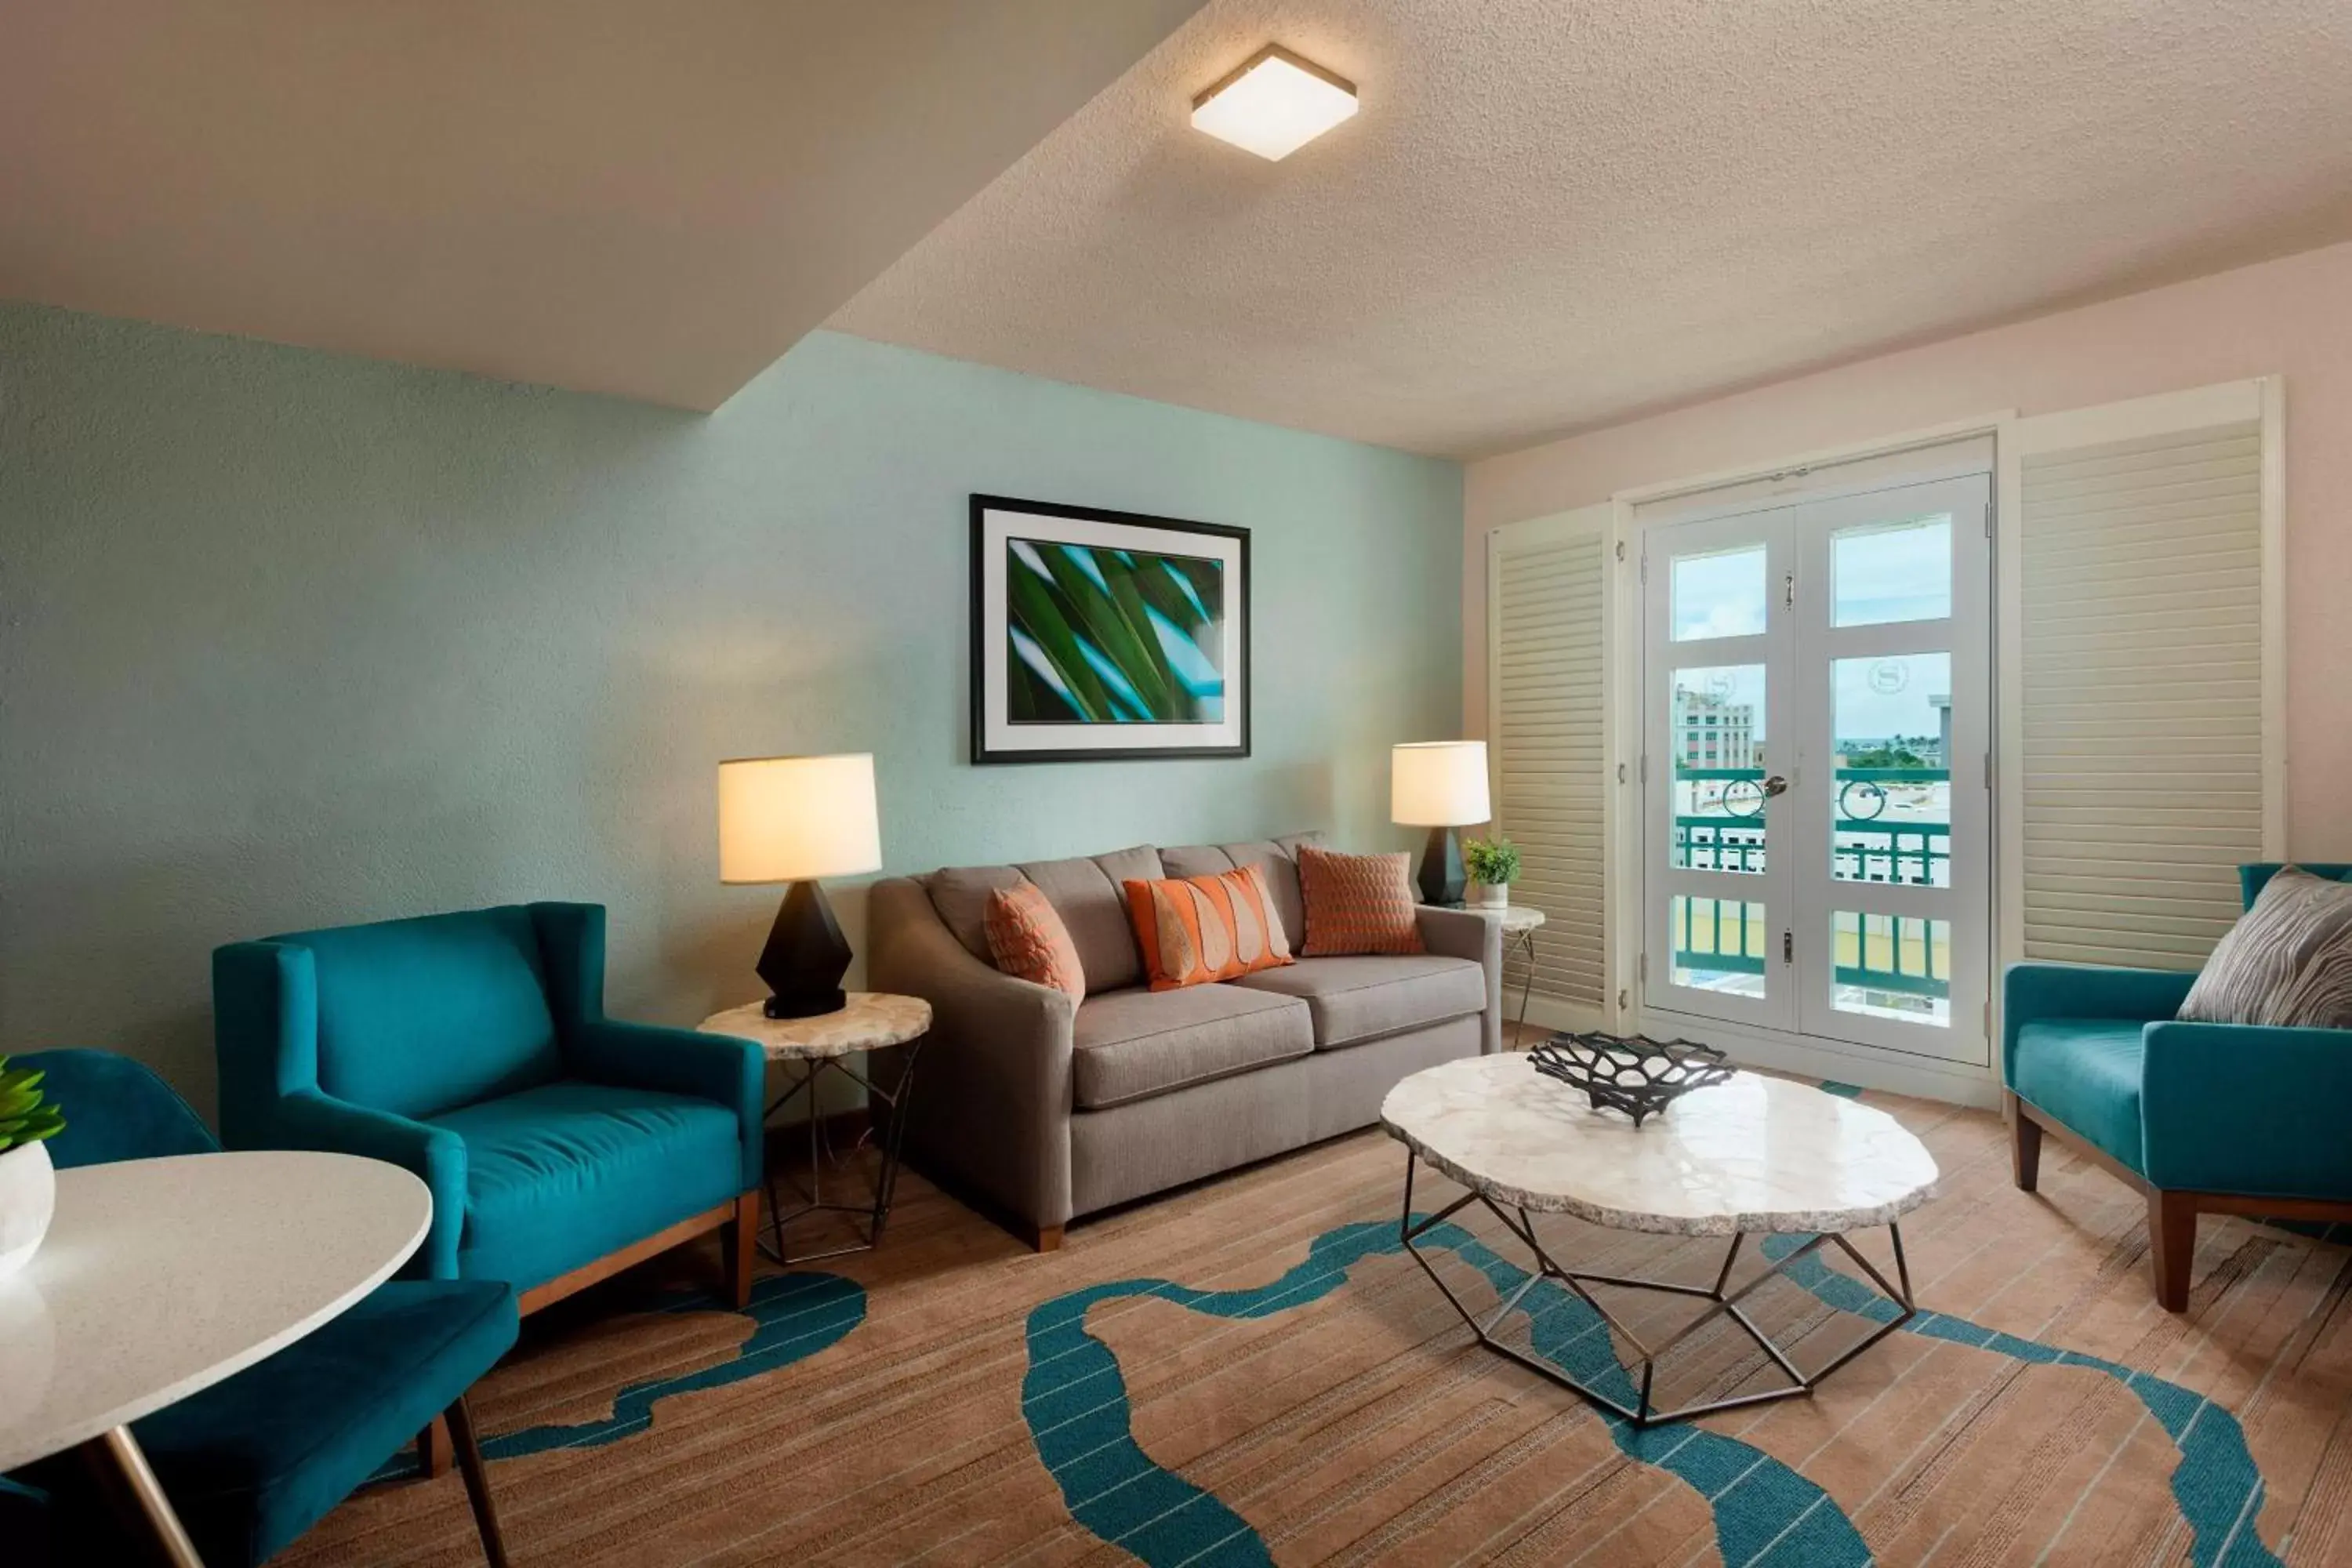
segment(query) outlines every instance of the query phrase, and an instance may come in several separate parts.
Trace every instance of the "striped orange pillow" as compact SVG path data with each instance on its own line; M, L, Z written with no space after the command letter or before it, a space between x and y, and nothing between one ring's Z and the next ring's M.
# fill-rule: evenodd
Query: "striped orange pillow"
M1349 855L1302 844L1298 855L1306 927L1304 956L1419 953L1425 951L1420 934L1408 853Z
M1233 979L1252 972L1294 963L1287 940L1261 868L1252 867L1196 878L1124 881L1131 921L1153 992Z
M1038 886L1024 881L991 891L984 917L984 929L992 959L1000 972L1035 984L1063 990L1075 1003L1085 1000L1083 966L1064 922Z

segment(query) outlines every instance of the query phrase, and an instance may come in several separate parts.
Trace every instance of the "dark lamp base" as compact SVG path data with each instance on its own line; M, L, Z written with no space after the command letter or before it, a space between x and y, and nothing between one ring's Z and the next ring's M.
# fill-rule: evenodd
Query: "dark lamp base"
M821 1016L843 1010L846 1005L846 993L838 986L826 993L789 998L781 994L772 994L763 1002L763 1016L772 1019L792 1019Z
M814 1016L841 1010L846 1004L841 982L853 954L817 882L804 880L790 885L757 965L757 972L773 993L762 1005L765 1016L781 1019Z
M1423 856L1417 884L1422 903L1446 906L1462 904L1466 889L1466 877L1457 829L1450 826L1432 827Z

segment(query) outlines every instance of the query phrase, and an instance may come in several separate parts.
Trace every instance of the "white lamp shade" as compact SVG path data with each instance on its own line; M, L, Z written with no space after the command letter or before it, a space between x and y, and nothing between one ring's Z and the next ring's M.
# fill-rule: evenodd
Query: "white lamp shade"
M1426 826L1456 826L1485 823L1491 816L1486 743L1482 740L1402 743L1392 747L1391 786L1391 820L1399 825Z
M720 880L731 884L785 882L877 871L882 865L872 755L862 753L726 761L718 766Z

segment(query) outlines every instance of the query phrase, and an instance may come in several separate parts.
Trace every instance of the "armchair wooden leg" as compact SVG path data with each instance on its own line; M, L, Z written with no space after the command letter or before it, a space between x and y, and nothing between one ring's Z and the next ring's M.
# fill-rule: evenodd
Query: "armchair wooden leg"
M500 1531L468 1407L462 1397L450 1406L440 1420L445 1423L458 1468L462 1472L468 1500L489 1568L509 1568Z
M2168 1311L2184 1312L2188 1306L2196 1241L2198 1213L2192 1194L2150 1189L2147 1195L2150 1259L2156 1294L2161 1305Z
M2012 1173L2014 1185L2021 1191L2031 1193L2037 1191L2039 1161L2042 1148L2042 1129L2012 1096L2009 1109L2011 1125Z
M733 1308L739 1311L749 1307L753 1280L759 1218L760 1194L756 1189L740 1194L735 1203L733 1216L720 1226L720 1239L725 1268L727 1293Z
M451 1434L446 1416L437 1416L419 1435L415 1443L421 1474L429 1479L437 1479L449 1473L452 1462Z

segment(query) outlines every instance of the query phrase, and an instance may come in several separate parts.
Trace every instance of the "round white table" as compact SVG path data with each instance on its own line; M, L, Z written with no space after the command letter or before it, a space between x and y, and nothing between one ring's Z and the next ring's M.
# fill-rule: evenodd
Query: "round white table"
M191 1154L88 1166L58 1172L54 1221L41 1247L20 1270L0 1280L0 1473L78 1446L127 1486L168 1561L195 1563L194 1552L128 1429L130 1423L236 1373L333 1319L383 1282L420 1246L431 1218L430 1193L415 1175L388 1163L311 1151Z
M1803 1394L1914 1315L1911 1288L1897 1219L1933 1196L1939 1172L1926 1148L1887 1113L1802 1083L1740 1071L1727 1082L1685 1093L1637 1127L1622 1113L1593 1108L1585 1092L1537 1072L1528 1056L1514 1052L1450 1061L1403 1079L1382 1103L1383 1127L1408 1150L1402 1240L1429 1268L1417 1243L1470 1203L1483 1204L1535 1258L1538 1268L1507 1302L1482 1321L1431 1267L1428 1272L1484 1343L1641 1426ZM1820 1368L1802 1373L1740 1305L1760 1285L1828 1244L1842 1248L1901 1310ZM1494 1338L1491 1331L1527 1289L1547 1277L1565 1283L1637 1352L1638 1395L1631 1405ZM1543 1247L1530 1215L1564 1214L1614 1229L1730 1238L1712 1286L1596 1274L1561 1267ZM1788 1386L1660 1412L1650 1400L1656 1362L1698 1330L1727 1315L1748 1333L1791 1382ZM1712 1305L1653 1349L1586 1289L1595 1284L1703 1298ZM1808 1238L1734 1290L1726 1289L1749 1235L1803 1235ZM1412 1206L1415 1171L1425 1163L1469 1190L1436 1214L1416 1217ZM1844 1233L1884 1225L1889 1231L1896 1285L1853 1247Z
M797 1065L798 1074L767 1108L763 1121L803 1093L810 1160L809 1188L793 1194L800 1205L787 1214L776 1203L776 1177L772 1165L766 1174L770 1239L761 1249L780 1265L810 1262L869 1249L878 1244L894 1197L903 1141L906 1103L911 1090L917 1058L932 1022L931 1005L922 998L897 994L848 992L843 1009L804 1017L772 1018L757 1002L714 1015L701 1022L700 1031L748 1039L761 1046L771 1063ZM882 1164L867 1201L852 1205L823 1198L821 1174L825 1152L819 1091L820 1078L829 1070L864 1091L869 1110L877 1103L889 1111L881 1143ZM863 1242L793 1257L784 1251L784 1226L820 1211L863 1215L868 1226ZM885 1089L846 1064L847 1056L899 1046L907 1047L891 1087Z

